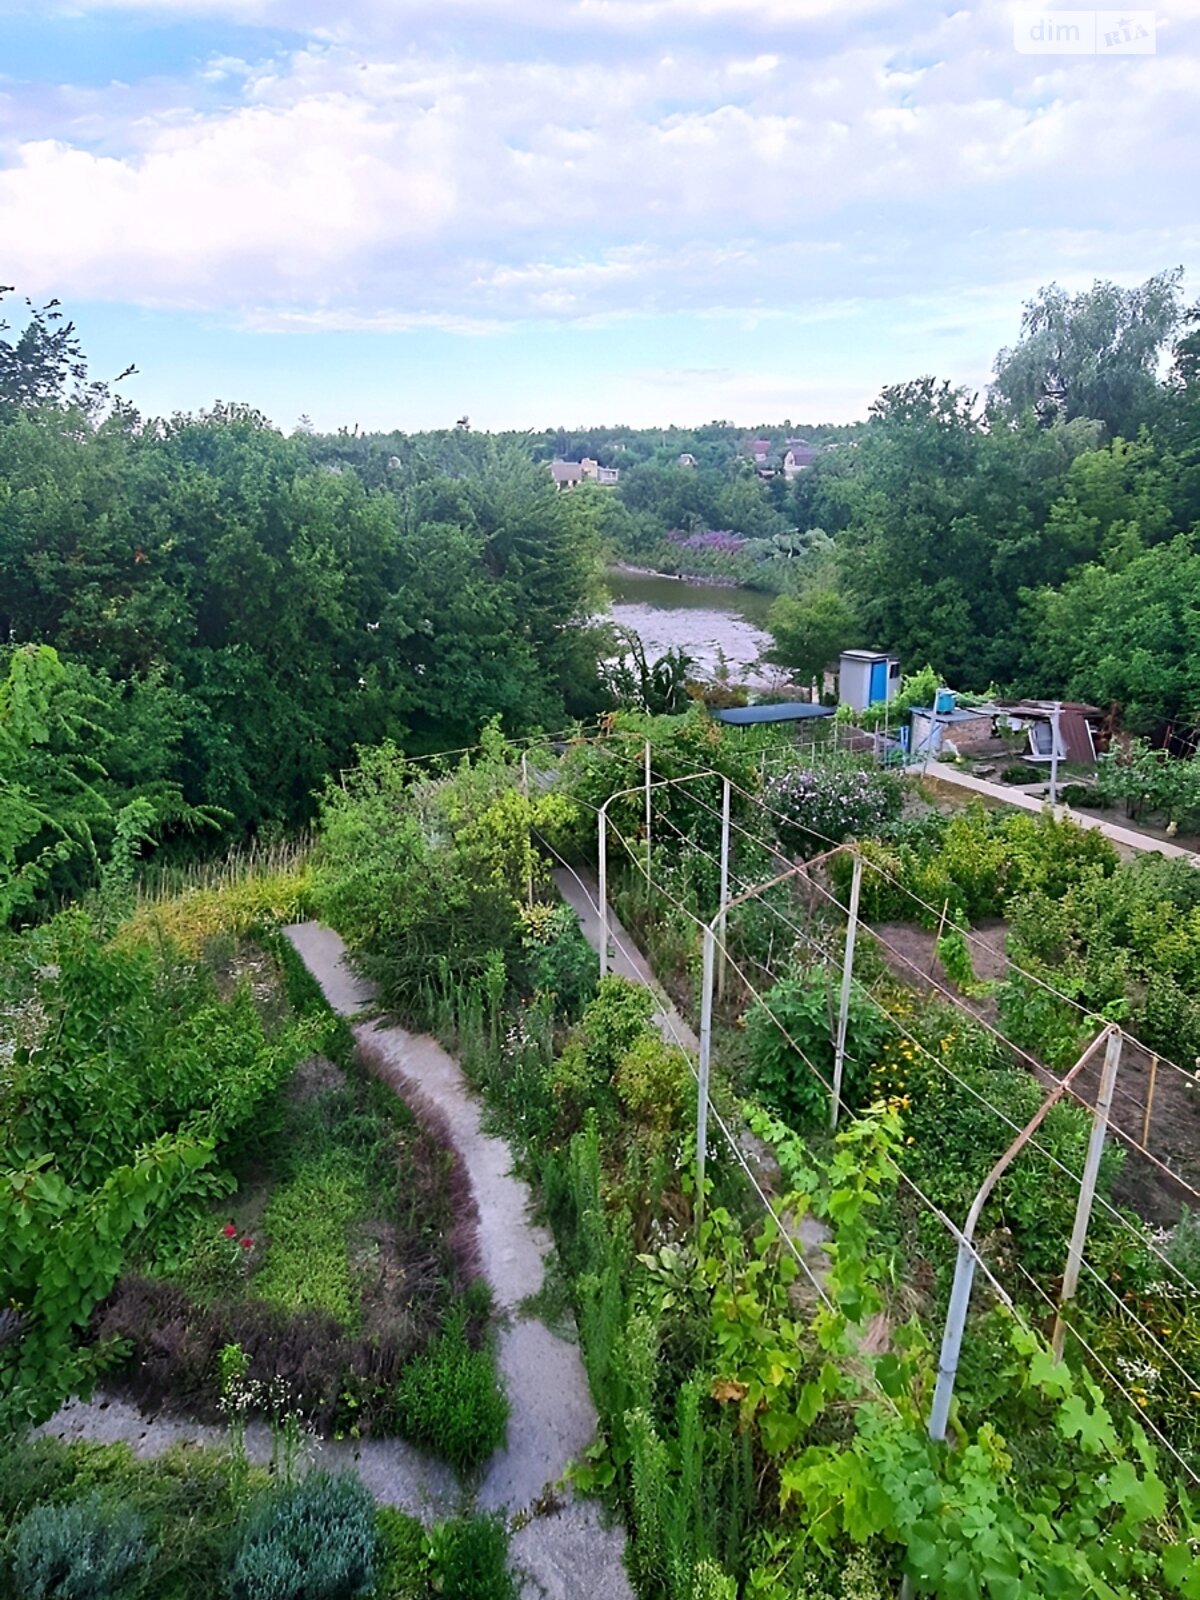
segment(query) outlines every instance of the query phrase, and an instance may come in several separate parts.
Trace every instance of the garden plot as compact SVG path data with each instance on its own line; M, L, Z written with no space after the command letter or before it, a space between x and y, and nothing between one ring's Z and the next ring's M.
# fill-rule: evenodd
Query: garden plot
M1179 1218L1181 1206L1190 1198L1186 1185L1200 1189L1200 1087L1172 1067L1154 1067L1154 1091L1147 1123L1153 1052L1127 1038L1124 1044L1110 1123L1113 1135L1125 1144L1126 1154L1112 1197L1157 1226L1172 1226ZM965 994L957 989L938 956L936 933L912 923L875 924L871 931L880 937L872 943L895 976L916 991L944 996L993 1027L999 1023L999 1006L994 992L979 992L1003 984L1012 969L1006 950L1007 923L993 918L971 930L970 951L979 989ZM1095 1106L1104 1054L1098 1051L1074 1082L1079 1097L1088 1105ZM1185 1182L1178 1183L1131 1147L1144 1143L1146 1148ZM1048 1089L1057 1081L1057 1074L1045 1065L1036 1074Z

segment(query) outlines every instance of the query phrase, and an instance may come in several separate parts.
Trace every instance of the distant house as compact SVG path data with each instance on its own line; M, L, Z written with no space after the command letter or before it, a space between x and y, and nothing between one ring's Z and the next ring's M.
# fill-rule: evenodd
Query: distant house
M603 486L615 486L619 480L619 469L600 465L593 458L584 458L578 462L555 460L550 465L552 480L558 490L571 490L583 481L594 482Z
M693 469L697 467L697 461L694 455L688 452L682 452L677 459L677 467L684 469Z
M746 455L758 466L764 466L768 464L772 454L773 447L770 439L757 438L747 440L743 448Z
M790 481L802 471L810 467L819 454L818 448L800 439L788 441L783 457L783 476Z

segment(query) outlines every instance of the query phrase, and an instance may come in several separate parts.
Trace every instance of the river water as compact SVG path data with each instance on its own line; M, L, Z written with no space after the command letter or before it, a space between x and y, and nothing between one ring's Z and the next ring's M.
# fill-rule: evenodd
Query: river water
M617 626L639 635L647 660L651 663L671 648L681 649L693 658L695 676L708 678L717 675L723 655L731 682L760 690L777 689L787 678L779 669L759 663L759 658L771 642L764 625L773 596L739 588L710 587L683 580L611 569L606 579L611 599L611 619Z

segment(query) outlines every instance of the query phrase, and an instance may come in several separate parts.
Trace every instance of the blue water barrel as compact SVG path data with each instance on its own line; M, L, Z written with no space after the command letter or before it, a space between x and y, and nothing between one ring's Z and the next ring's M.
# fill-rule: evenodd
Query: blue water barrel
M954 692L947 689L939 689L936 694L935 707L937 713L949 713L955 709L956 699Z

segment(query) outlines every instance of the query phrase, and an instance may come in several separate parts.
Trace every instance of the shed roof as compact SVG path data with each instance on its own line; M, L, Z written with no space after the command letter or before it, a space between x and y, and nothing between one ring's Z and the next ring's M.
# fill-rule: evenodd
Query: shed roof
M808 702L783 702L785 703L726 708L713 713L716 719L732 725L750 725L828 717L834 715L834 708Z
M987 705L978 707L957 707L948 711L938 711L931 707L911 707L911 715L931 719L936 718L940 724L957 724L979 720L989 720L996 714L993 706Z

